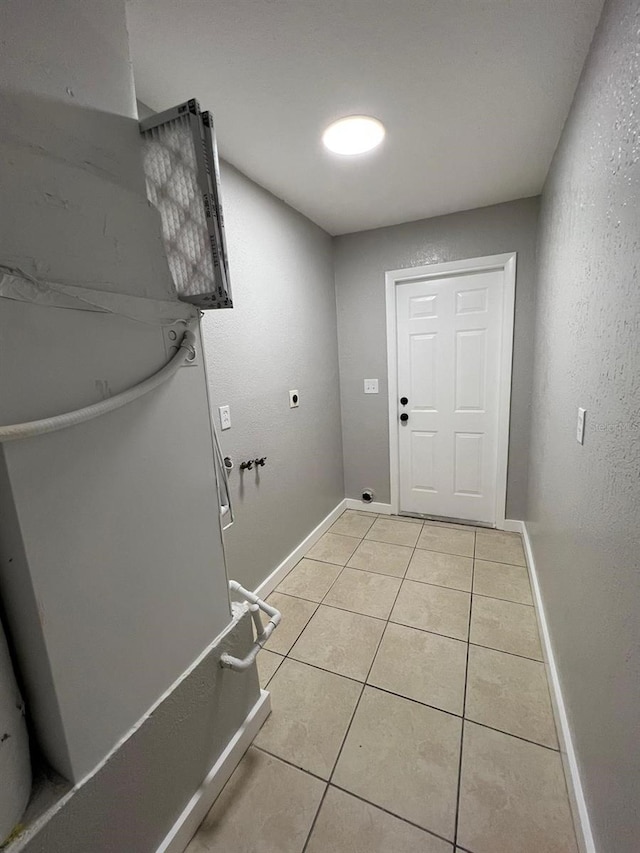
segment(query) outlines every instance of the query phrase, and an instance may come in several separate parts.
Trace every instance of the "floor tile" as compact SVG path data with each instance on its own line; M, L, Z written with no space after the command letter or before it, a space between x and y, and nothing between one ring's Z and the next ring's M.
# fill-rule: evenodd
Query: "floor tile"
M267 602L282 612L282 620L266 644L266 648L279 654L286 655L291 648L317 608L317 604L298 598L275 592L268 597Z
M478 853L577 853L576 845L561 761L559 753L471 723L465 722L458 832L458 843L463 847Z
M301 853L324 792L325 783L293 767L254 748L250 748L238 766L184 853L290 853Z
M458 715L462 715L464 695L467 652L467 644L461 641L389 622L385 632L367 682L377 687Z
M473 568L473 558L432 551L416 549L410 562L406 577L410 579L471 592Z
M272 652L265 647L260 652L257 658L257 664L260 683L261 688L265 688L272 677L285 658L280 655Z
M339 535L332 533L325 533L318 541L307 553L306 557L310 559L318 560L342 566L346 564L358 545L358 541L355 537Z
M340 790L330 786L322 806L305 853L372 853L453 853L451 845L367 803Z
M329 563L303 558L290 572L277 588L279 592L317 602L322 600L342 570L342 567Z
M506 563L513 565L525 566L526 562L520 534L493 530L478 530L476 536L476 551L475 555L477 559Z
M470 594L460 591L412 581L404 580L390 618L394 622L466 641L468 636L469 622Z
M290 657L364 682L372 662L385 626L383 621L359 614L321 605L291 650Z
M269 684L273 710L255 740L255 745L323 778L329 779L361 691L360 684L351 680L287 658Z
M333 776L334 784L448 839L452 839L454 831L461 729L461 720L451 715L366 686Z
M475 533L467 530L460 530L444 527L425 524L417 544L418 548L470 557L474 556L474 541Z
M358 538L363 538L377 518L377 515L368 515L347 509L338 520L334 523L330 529L331 533L350 536Z
M364 539L360 544L348 563L349 567L400 577L404 576L413 552L411 547L383 543Z
M469 655L465 717L472 720L552 748L558 747L544 663L477 646L470 645Z
M533 601L526 567L475 559L474 569L474 583L473 592L479 594L512 601L519 603L532 605Z
M470 642L480 645L538 660L543 660L534 608L526 605L480 596L473 596L470 636Z
M379 517L374 523L367 533L365 538L390 544L403 545L411 547L415 547L419 535L421 531L421 527L416 524L408 524L402 521Z
M402 579L346 567L325 598L323 603L366 615L387 620L401 584Z

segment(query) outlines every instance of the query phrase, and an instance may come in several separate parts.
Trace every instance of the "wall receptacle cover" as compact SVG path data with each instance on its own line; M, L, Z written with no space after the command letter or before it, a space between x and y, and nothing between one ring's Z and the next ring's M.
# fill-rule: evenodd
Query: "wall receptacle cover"
M299 399L300 399L298 390L289 390L289 404L291 408L299 407Z

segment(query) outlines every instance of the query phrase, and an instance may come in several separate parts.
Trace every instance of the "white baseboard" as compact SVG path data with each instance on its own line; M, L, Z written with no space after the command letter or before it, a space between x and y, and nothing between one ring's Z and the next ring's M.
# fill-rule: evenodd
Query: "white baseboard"
M502 528L505 531L518 533L524 536L524 522L520 520L506 519L505 518Z
M347 498L345 502L346 504L346 508L352 510L357 510L388 515L392 514L392 508L390 504L375 502L367 503L358 499Z
M347 508L346 501L342 500L317 526L276 568L254 591L256 595L263 599L269 595L304 556L307 552L331 526Z
M192 838L219 794L270 713L270 693L261 689L261 695L238 731L214 765L161 844L155 853L183 853Z
M559 737L561 754L578 843L581 853L596 853L585 799L574 749L570 727L563 698L548 625L546 617L530 540L525 522L507 520L504 528L522 534L537 617L550 684L551 699Z

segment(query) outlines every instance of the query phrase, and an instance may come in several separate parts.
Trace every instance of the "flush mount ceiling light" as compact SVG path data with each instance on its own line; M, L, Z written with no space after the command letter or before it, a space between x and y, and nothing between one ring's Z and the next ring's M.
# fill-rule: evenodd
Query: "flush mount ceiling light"
M377 147L385 137L385 128L379 120L368 116L356 115L342 118L334 122L324 131L322 139L326 148L334 153L345 155L355 155L367 152Z

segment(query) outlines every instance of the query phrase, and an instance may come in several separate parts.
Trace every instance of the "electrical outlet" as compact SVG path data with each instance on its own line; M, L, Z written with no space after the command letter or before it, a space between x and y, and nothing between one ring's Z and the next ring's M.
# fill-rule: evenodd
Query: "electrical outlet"
M378 394L378 378L374 379L364 379L364 394Z
M289 390L289 402L290 408L294 408L299 406L299 392L296 390Z
M231 427L230 410L229 405L219 406L219 415L221 430L226 430Z
M177 321L171 325L163 327L163 336L167 358L170 359L175 356L179 348L179 345L186 330L187 326L186 321ZM199 352L199 348L196 344L195 350L196 354L194 359L185 361L185 366L196 366L200 363Z

